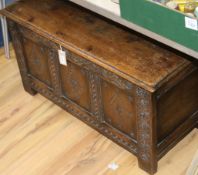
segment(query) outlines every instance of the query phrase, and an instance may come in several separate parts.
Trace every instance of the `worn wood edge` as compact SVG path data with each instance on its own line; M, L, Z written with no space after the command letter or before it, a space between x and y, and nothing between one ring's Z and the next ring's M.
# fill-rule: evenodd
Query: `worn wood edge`
M100 60L100 58L97 58L93 55L89 53L79 49L79 48L72 45L65 41L58 39L55 37L51 35L48 35L48 33L38 27L35 26L28 22L23 20L24 19L17 18L6 10L2 10L0 13L10 19L21 25L22 25L40 35L43 37L47 38L51 41L57 43L55 44L61 45L72 52L98 65L114 73L131 82L138 85L147 90L151 92L153 92L156 90L155 87L149 86L143 82L122 72L108 64Z
M50 41L54 42L59 45L61 45L67 49L84 58L95 63L96 64L112 72L129 81L137 85L138 85L146 90L150 91L151 93L156 91L156 89L160 87L163 83L163 82L167 81L167 76L165 79L159 80L159 82L157 84L151 85L145 83L117 69L111 65L108 64L103 61L98 57L96 57L88 52L86 52L65 41L64 41L59 38L58 40L55 36L51 35L50 35L42 29L38 27L33 25L32 23L25 21L22 19L13 15L8 11L5 9L3 10L1 10L0 13L1 14L14 21L24 26L42 36L49 39ZM190 64L185 61L181 63L181 67L187 64ZM168 78L170 78L175 75L171 73L170 72ZM173 73L175 71L174 69Z
M187 77L198 69L198 67L192 64L185 64L179 68L183 71L175 71L173 75L174 76L168 77L166 77L168 78L164 80L162 85L158 89L156 92L156 95L157 99L158 99L165 94L174 87L178 85L178 83L179 83ZM168 82L168 85L164 84L167 82Z
M178 66L178 67L170 73L155 85L155 87L154 87L156 90L163 86L164 83L168 81L172 78L176 76L178 73L182 71L189 66L192 65L191 62L185 60L179 65ZM183 57L182 59L184 59Z
M193 113L190 117L174 131L168 136L159 143L157 144L158 156L158 160L159 160L165 155L176 145L189 133L194 129L196 128L198 120L198 109L197 111ZM190 126L186 128L187 125L191 125ZM179 135L178 134L178 133L183 133ZM171 139L171 143L170 141ZM173 138L175 139L172 139ZM173 140L175 141L172 141Z

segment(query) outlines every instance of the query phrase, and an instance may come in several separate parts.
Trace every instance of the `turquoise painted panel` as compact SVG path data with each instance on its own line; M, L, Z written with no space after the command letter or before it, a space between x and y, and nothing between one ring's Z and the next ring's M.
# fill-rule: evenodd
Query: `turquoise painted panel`
M129 21L130 21L136 24L162 36L167 38L180 44L195 51L198 51L198 31L193 30L185 27L185 15L175 10L171 10L156 3L151 2L148 0L120 0L121 12L122 17Z

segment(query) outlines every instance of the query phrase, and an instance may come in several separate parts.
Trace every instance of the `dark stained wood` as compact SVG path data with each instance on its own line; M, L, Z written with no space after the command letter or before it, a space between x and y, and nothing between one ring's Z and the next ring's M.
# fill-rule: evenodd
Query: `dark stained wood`
M60 66L60 74L62 86L62 90L64 97L68 98L78 104L82 107L89 111L90 111L91 107L91 102L89 96L89 83L88 74L86 70L84 70L72 63L68 62L68 66Z
M101 86L103 104L104 114L104 121L131 137L135 139L137 139L136 137L137 133L136 132L135 107L135 103L134 94L132 94L132 91L128 92L120 89L113 85L103 80Z
M160 142L173 132L175 128L176 128L183 123L191 116L195 115L197 111L198 107L198 88L197 90L198 84L198 71L194 71L190 76L188 76L166 92L158 101L157 107L159 115L158 116L158 141Z
M50 52L50 50L44 46L42 47L36 43L32 42L32 41L25 38L23 38L24 53L26 58L27 58L26 62L28 70L30 71L29 73L41 81L45 83L49 86L51 87L52 85L52 81L50 77L50 74L48 60Z
M33 95L38 92L109 138L137 156L139 161L139 166L150 174L154 174L157 170L157 161L164 155L187 134L194 128L197 127L198 119L198 68L191 62L171 51L156 45L152 41L148 40L109 21L75 5L67 1L55 0L27 0L20 1L0 12L9 18L8 22L14 45L24 87L26 91ZM67 53L68 66L60 65L58 58L58 50L61 46Z
M152 174L156 173L157 169L157 133L156 104L156 100L154 96L152 94L145 90L137 86L135 91L136 93L135 97L136 99L136 115L137 135L138 158L139 166L144 170Z
M76 5L64 1L44 0L42 1L36 0L20 1L13 6L8 7L5 11L1 12L5 15L21 24L23 24L41 35L45 36L54 41L60 43L66 48L81 56L85 57L95 63L105 67L115 73L122 76L128 80L136 83L151 90L160 85L165 78L180 67L189 62L170 52L154 44L135 35L130 32L126 32L121 28L115 25L110 24L109 22L101 18L98 18L91 13L87 13L87 10L80 8L76 8ZM79 37L79 30L80 29L81 34ZM156 52L157 49L160 52Z
M37 92L31 87L28 76L28 71L27 62L25 60L25 56L23 50L24 45L23 47L23 45L21 36L17 28L19 27L16 24L12 23L10 23L10 28L14 28L16 29L11 32L11 34L12 38L16 38L13 40L13 44L15 51L17 59L18 58L17 60L20 71L21 76L23 85L25 90L32 95L35 95Z

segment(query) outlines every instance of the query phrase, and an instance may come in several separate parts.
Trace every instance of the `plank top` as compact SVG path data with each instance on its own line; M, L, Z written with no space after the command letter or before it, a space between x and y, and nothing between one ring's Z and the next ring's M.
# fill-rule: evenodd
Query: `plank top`
M1 13L11 19L23 25L41 35L44 36L83 57L99 65L148 90L154 90L161 85L166 80L182 69L190 64L190 62L181 57L176 53L172 52L168 49L163 48L163 46L159 46L152 41L132 31L130 31L112 22L70 2L61 0L42 0L44 1L36 0L22 0L4 9Z

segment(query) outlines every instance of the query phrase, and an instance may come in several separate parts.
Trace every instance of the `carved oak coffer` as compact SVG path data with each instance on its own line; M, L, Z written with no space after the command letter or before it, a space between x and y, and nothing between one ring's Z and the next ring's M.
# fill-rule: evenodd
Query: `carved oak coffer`
M197 127L198 119L198 68L192 63L183 57L187 57L138 34L101 17L67 1L57 0L22 0L0 12L7 17L10 31L12 36L13 42L24 87L26 91L33 95L38 92L46 97L95 129L132 153L138 157L140 167L151 174L155 173L157 169L157 161L164 155L187 134L194 128ZM66 52L67 66L60 64L58 54L60 47Z

